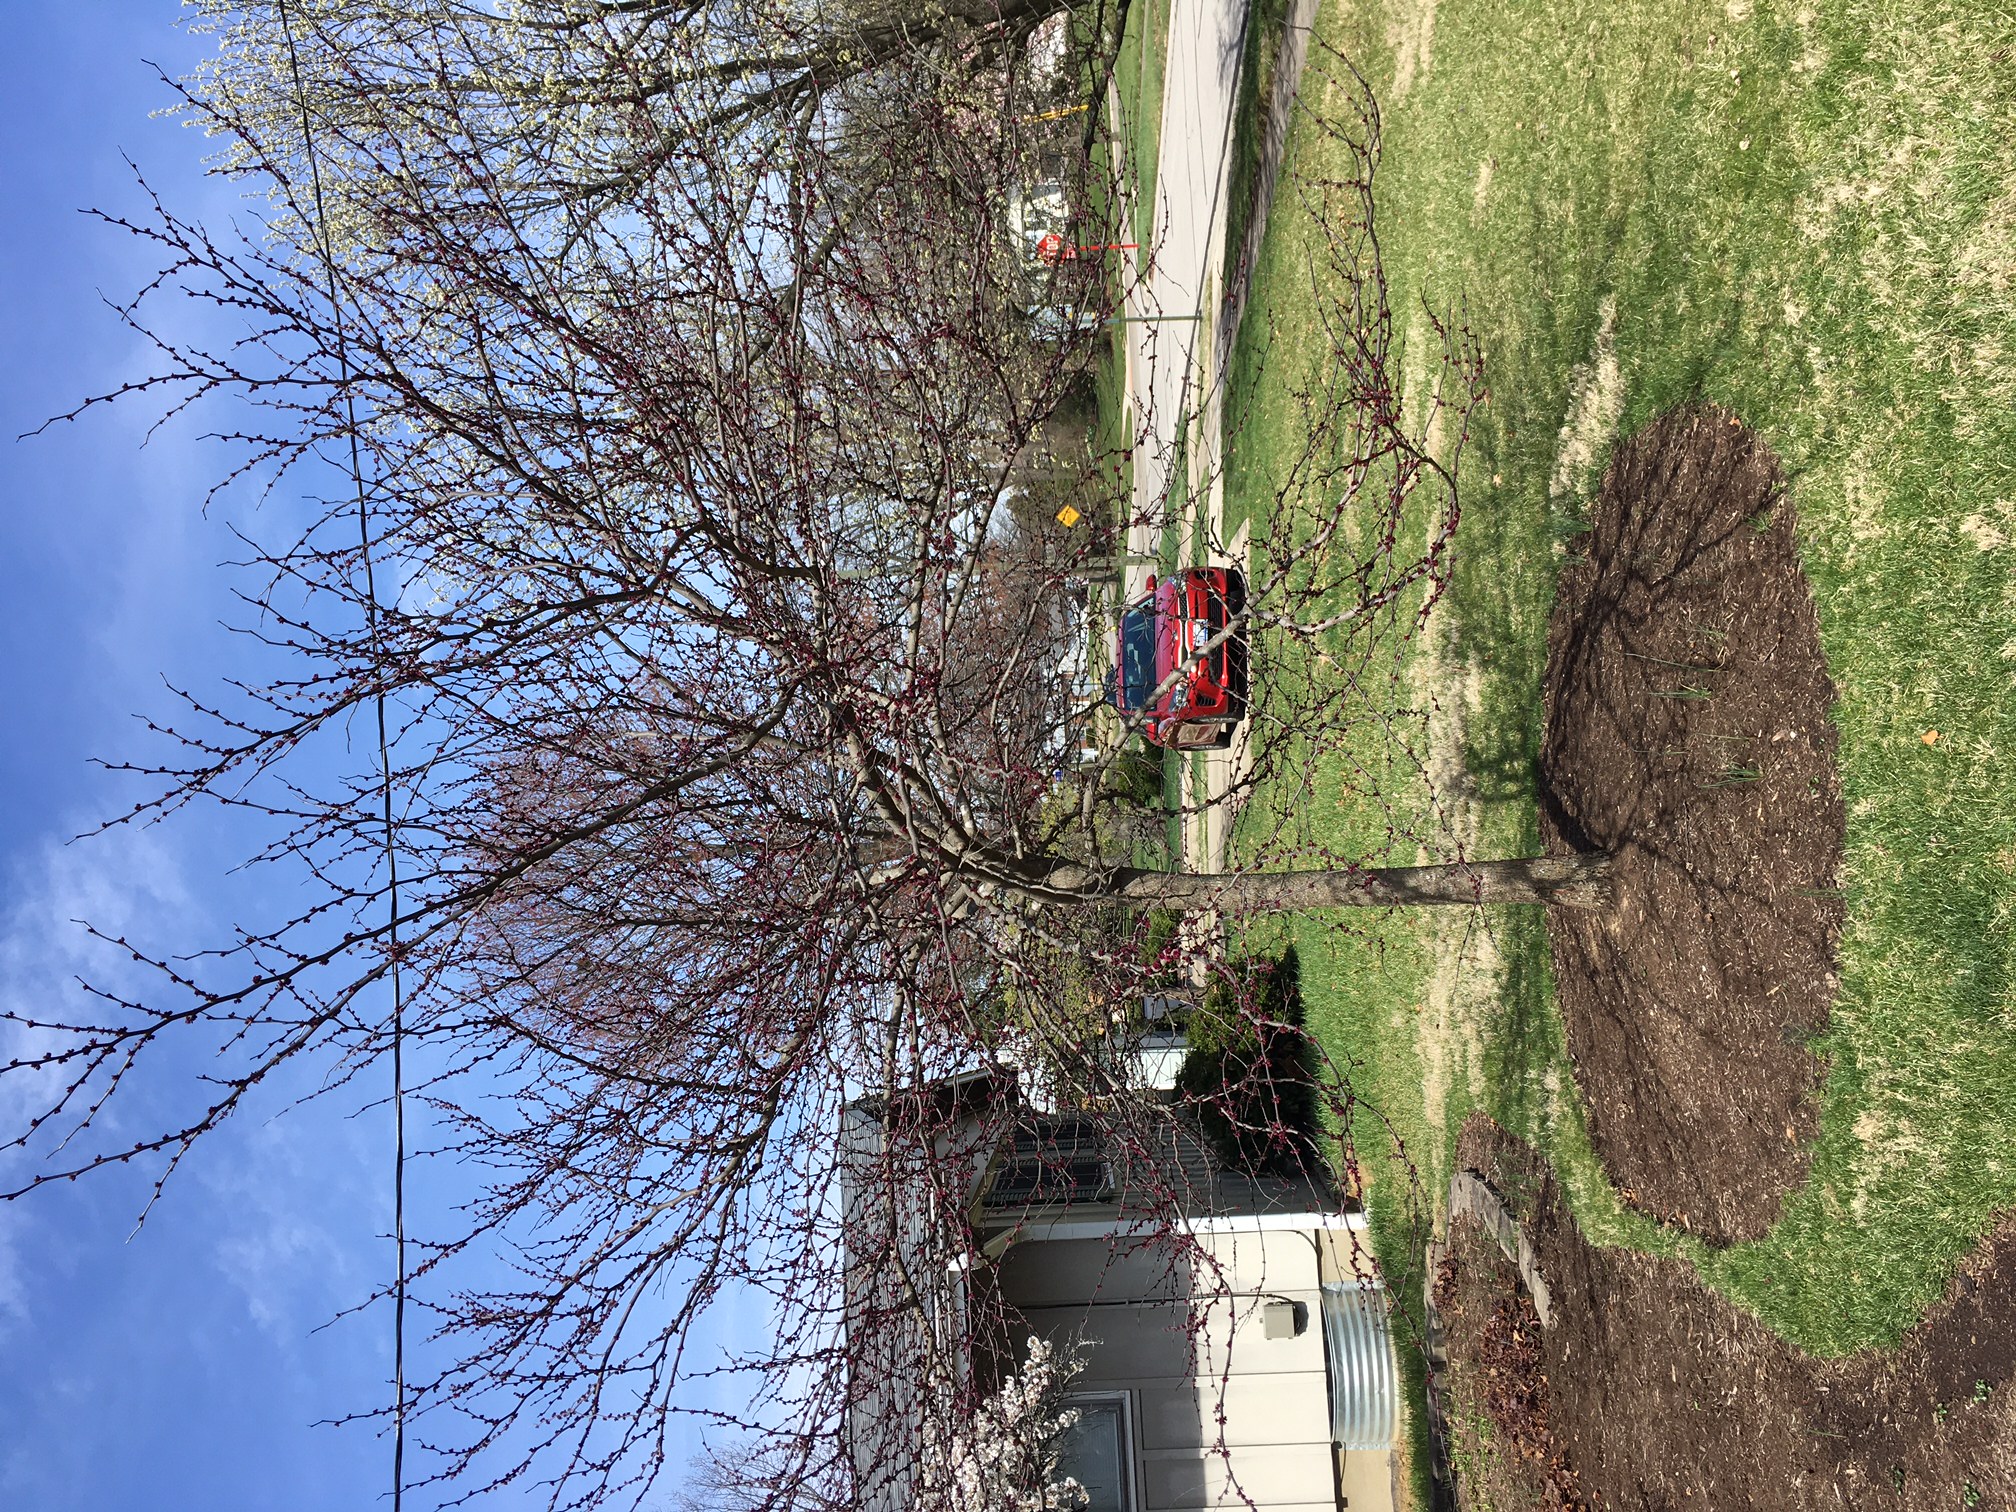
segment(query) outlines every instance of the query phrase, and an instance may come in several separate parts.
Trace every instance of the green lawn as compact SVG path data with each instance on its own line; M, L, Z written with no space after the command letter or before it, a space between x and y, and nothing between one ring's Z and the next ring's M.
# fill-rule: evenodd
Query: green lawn
M1547 1151L1593 1237L1686 1255L1714 1286L1805 1347L1829 1353L1892 1342L1934 1296L1996 1211L2016 1204L2016 999L2010 977L2016 887L2016 396L2016 11L2005 4L1656 5L1617 0L1444 0L1444 4L1326 5L1318 29L1365 71L1385 112L1379 210L1408 373L1422 373L1420 299L1463 307L1486 352L1492 399L1472 431L1456 579L1431 633L1403 657L1357 747L1319 752L1309 773L1263 797L1240 834L1249 855L1291 844L1412 861L1414 832L1388 833L1394 815L1493 855L1537 850L1531 779L1553 576L1613 440L1694 396L1732 407L1785 458L1838 701L1848 819L1842 985L1820 1053L1829 1069L1812 1177L1765 1240L1715 1254L1624 1211L1590 1151L1553 997L1538 915L1294 921L1312 1024L1396 1139L1360 1115L1361 1154L1377 1154L1370 1203L1391 1264L1405 1261L1416 1200L1440 1198L1461 1119L1480 1107ZM1280 195L1238 352L1227 438L1227 516L1268 511L1299 436L1294 386L1324 359L1297 318L1309 225ZM1321 141L1298 129L1290 165L1321 172ZM1439 774L1443 809L1430 812L1422 768Z
M1171 0L1129 0L1120 16L1121 31L1112 59L1111 95L1117 115L1117 131L1098 133L1093 146L1093 184L1099 202L1089 207L1090 224L1121 231L1107 195L1109 185L1124 185L1130 220L1125 229L1140 248L1136 266L1145 266L1150 245ZM1131 407L1126 390L1126 327L1116 324L1106 334L1095 369L1097 419L1091 441L1095 457L1118 457L1123 498L1128 496L1133 436ZM1095 78L1090 106L1106 119L1107 106L1104 86ZM1115 267L1116 281L1125 276Z
M1249 0L1240 73L1233 107L1236 122L1227 187L1226 269L1229 280L1247 233L1261 151L1262 130L1272 93L1275 67L1291 0Z
M1133 239L1138 245L1137 266L1145 267L1153 237L1153 211L1171 0L1129 0L1114 69L1113 92L1118 112L1117 146L1133 188Z

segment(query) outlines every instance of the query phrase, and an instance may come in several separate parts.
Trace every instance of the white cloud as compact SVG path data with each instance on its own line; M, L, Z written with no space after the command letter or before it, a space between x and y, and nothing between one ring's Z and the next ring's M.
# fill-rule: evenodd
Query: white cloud
M241 1299L251 1322L281 1351L291 1356L310 1331L363 1300L381 1278L366 1271L376 1250L389 1271L390 1247L364 1226L379 1202L365 1189L375 1172L367 1167L358 1123L340 1119L333 1104L315 1104L227 1135L224 1158L210 1158L201 1169L207 1207L216 1215L215 1264Z
M60 1043L61 1034L29 1025L63 1021L93 1009L82 982L113 992L138 991L152 976L107 939L95 938L86 923L108 939L165 939L168 928L189 919L195 910L176 858L153 832L123 829L67 844L47 839L9 867L0 914L0 1008L9 1017L0 1027L0 1056L10 1062L41 1053ZM0 1118L11 1133L57 1088L55 1072L0 1075Z
M26 1289L22 1266L20 1235L29 1227L21 1212L8 1208L0 1208L0 1320L17 1323L27 1321Z
M129 953L93 936L80 921L87 920L110 937L160 938L166 926L194 911L177 862L157 836L137 831L117 831L70 845L46 839L8 867L0 900L0 1021L0 1064L26 1063L60 1047L67 1037L46 1025L72 1018L93 1007L79 979L116 991L138 989L142 974ZM0 1208L0 1317L25 1320L33 1291L23 1265L36 1220L32 1209ZM22 1067L0 1073L0 1128L12 1139L62 1091L62 1069ZM32 1155L17 1151L0 1158L0 1179L12 1183L31 1170ZM108 1111L104 1124L117 1122L117 1110Z

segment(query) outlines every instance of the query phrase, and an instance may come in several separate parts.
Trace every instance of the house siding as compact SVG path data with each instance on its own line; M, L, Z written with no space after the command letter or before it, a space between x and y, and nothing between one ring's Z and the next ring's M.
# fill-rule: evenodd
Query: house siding
M1168 1247L1145 1242L1081 1239L1028 1242L1007 1252L999 1273L1002 1293L1034 1334L1060 1346L1076 1341L1083 1347L1077 1390L1127 1390L1133 1399L1139 1512L1179 1512L1251 1506L1261 1512L1334 1512L1337 1500L1320 1303L1317 1234L1287 1228L1271 1232L1211 1233L1196 1235L1196 1250L1174 1264ZM1266 1338L1265 1309L1270 1302L1300 1303L1304 1327L1290 1337Z

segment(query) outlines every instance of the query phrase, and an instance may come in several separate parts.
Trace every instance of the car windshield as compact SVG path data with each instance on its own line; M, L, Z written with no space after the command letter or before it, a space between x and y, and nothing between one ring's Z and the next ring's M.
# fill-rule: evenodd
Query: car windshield
M1126 608L1121 618L1119 634L1119 707L1126 712L1136 712L1143 708L1157 684L1155 672L1155 618L1152 605L1144 603Z

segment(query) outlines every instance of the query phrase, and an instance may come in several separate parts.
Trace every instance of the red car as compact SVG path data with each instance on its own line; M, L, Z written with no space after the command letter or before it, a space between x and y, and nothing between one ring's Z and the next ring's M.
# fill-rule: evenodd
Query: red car
M1215 645L1209 644L1244 607L1246 584L1237 568L1203 567L1185 569L1163 582L1151 576L1141 597L1123 609L1116 641L1115 660L1107 680L1107 698L1123 715L1141 716L1141 729L1150 743L1171 748L1226 748L1244 714L1247 694L1247 646L1243 623Z

